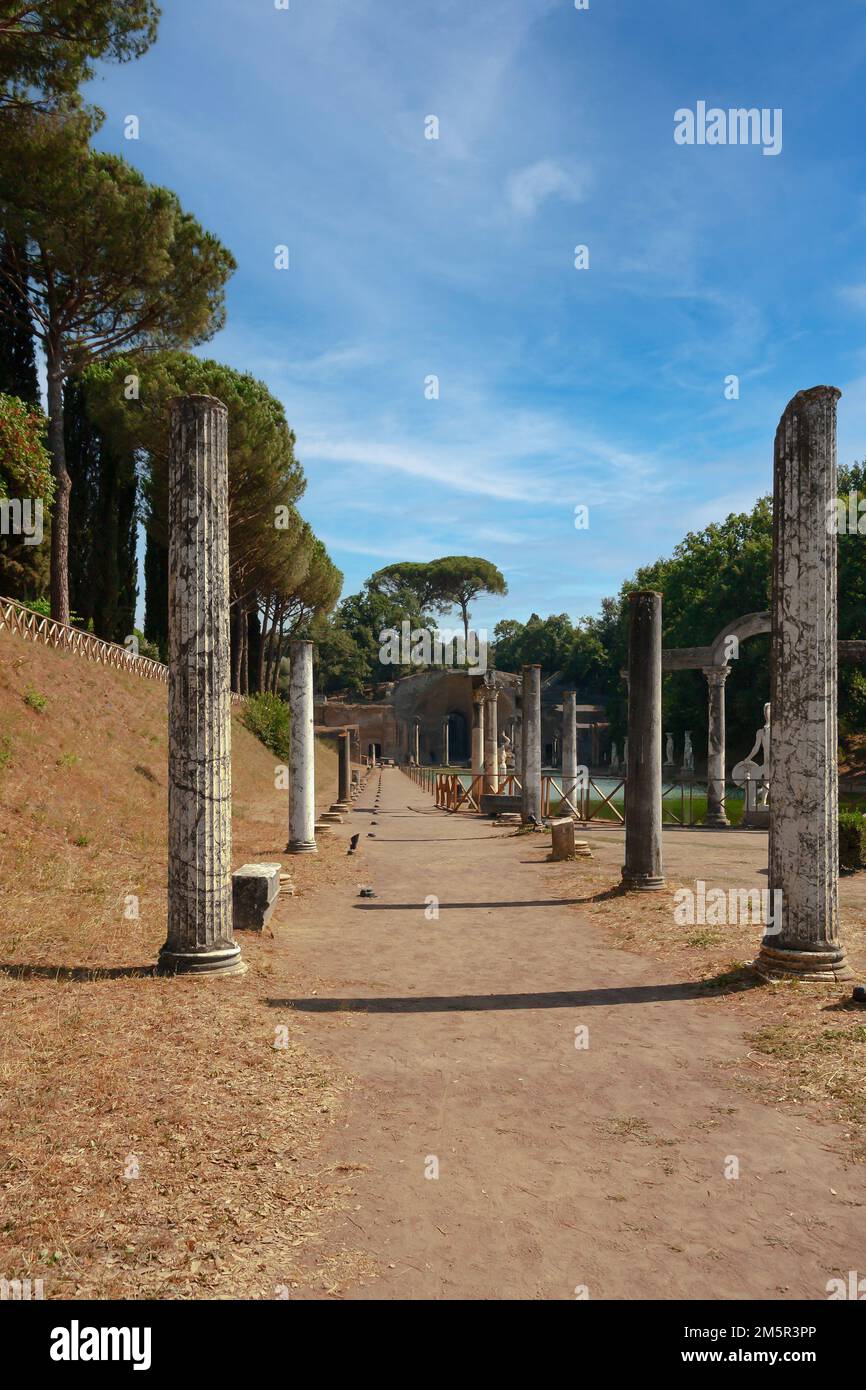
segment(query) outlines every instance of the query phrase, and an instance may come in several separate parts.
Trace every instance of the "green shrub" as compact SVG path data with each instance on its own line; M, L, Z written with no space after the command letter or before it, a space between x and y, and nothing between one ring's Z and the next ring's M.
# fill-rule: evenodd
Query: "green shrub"
M840 867L848 869L860 869L866 866L866 818L860 811L844 810L839 812L839 859Z
M270 750L282 761L287 763L289 759L289 739L290 717L288 704L277 696L267 693L261 693L249 697L244 701L242 717L245 726Z
M38 712L42 712L45 708L47 704L47 697L38 692L31 684L26 689L22 698L27 706Z

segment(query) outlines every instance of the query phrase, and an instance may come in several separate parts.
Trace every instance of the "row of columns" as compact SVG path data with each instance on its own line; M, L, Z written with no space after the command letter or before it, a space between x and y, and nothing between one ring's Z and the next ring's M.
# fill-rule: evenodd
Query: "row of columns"
M774 922L763 941L757 965L763 975L829 980L851 977L838 929L837 866L838 862L836 530L825 523L836 495L836 388L817 387L793 397L781 419L775 442L772 628L772 701L774 713L769 880ZM168 936L160 954L160 969L198 973L237 973L245 968L232 931L231 836L231 768L227 420L226 406L209 396L189 396L172 405L169 477L169 788ZM644 891L662 888L661 594L642 590L630 594L628 751L624 887ZM292 643L289 852L316 852L312 643ZM541 729L540 666L523 667L522 814L525 823L541 817ZM724 824L724 668L705 672L711 701L708 813ZM497 691L491 684L473 710L473 769L481 748L490 790L498 790ZM573 693L567 692L563 755L569 786L576 767ZM341 759L340 794L347 790L348 738Z
M837 535L833 519L836 496L836 388L822 386L798 393L787 405L775 435L774 466L771 700L773 711L768 887L772 909L755 967L765 977L828 981L850 979L852 973L839 935L838 886L837 576ZM628 735L629 739L624 887L654 891L664 886L662 851L661 594L643 591L630 594ZM725 826L724 693L727 668L705 669L709 687L708 826Z

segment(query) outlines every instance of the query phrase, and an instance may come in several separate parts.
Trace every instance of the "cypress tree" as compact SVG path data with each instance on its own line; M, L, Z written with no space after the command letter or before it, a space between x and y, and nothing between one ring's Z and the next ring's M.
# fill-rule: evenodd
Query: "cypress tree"
M144 567L145 581L145 609L144 632L146 638L157 646L164 660L167 654L168 596L168 548L147 532Z
M16 293L9 277L15 279L15 267L22 274L27 259L20 246L16 246L5 236L0 244L0 393L15 396L32 405L41 405L36 364L33 327L29 304Z

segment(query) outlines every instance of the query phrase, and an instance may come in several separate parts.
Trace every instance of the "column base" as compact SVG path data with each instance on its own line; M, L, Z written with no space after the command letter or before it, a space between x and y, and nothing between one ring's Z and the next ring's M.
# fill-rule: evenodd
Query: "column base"
M623 889L630 891L658 891L666 887L666 881L664 877L628 872L624 866L621 871Z
M286 853L294 854L311 853L317 853L317 846L314 839L312 841L296 842L288 842L286 849Z
M849 981L855 976L848 963L843 946L817 951L804 951L763 944L753 966L758 975L767 980L790 979L817 982Z
M728 818L722 813L713 813L706 816L703 824L705 828L717 829L730 828L731 824Z
M160 949L157 966L157 973L161 975L191 974L202 975L236 975L245 973L248 967L241 957L241 948L235 941L230 944L216 945L210 949L187 951L173 951L164 946Z

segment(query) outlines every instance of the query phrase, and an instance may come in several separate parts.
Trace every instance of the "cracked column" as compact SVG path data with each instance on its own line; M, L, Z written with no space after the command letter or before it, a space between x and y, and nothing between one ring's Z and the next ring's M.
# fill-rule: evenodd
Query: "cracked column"
M297 854L317 852L315 837L315 760L313 670L313 642L296 640L290 643L290 673L289 696L291 726L290 738L289 840L286 851Z
M498 754L498 734L497 711L498 691L495 686L486 687L485 696L484 735L484 748L485 792L495 794L499 791Z
M662 683L661 642L662 595L652 591L636 591L629 594L630 618L628 680L628 754L625 826L625 863L622 869L623 886L630 890L653 891L664 887L662 860Z
M534 664L522 666L523 748L523 776L521 818L525 825L533 818L541 820L541 665Z
M708 683L708 709L707 808L705 823L708 828L726 828L730 824L725 809L726 774L725 729L725 683L729 674L729 667L704 668L703 673Z
M471 770L473 777L483 776L484 770L484 694L483 689L477 689L473 691L472 702Z
M168 613L169 642L168 909L167 939L159 954L159 971L167 973L239 973L246 969L232 931L231 739L230 696L227 409L218 399L194 394L172 401L168 487L169 554Z
M577 778L578 758L576 716L576 691L565 691L563 695L562 768L562 785L563 797L571 803L571 812L565 805L562 809L562 814L576 814L578 809L577 792Z
M772 926L766 930L756 965L762 977L828 981L852 978L839 933L837 887L838 849L837 639L836 406L841 393L835 387L819 386L796 394L783 413L775 437L774 472L771 680L770 815L768 883L771 907L777 905Z

